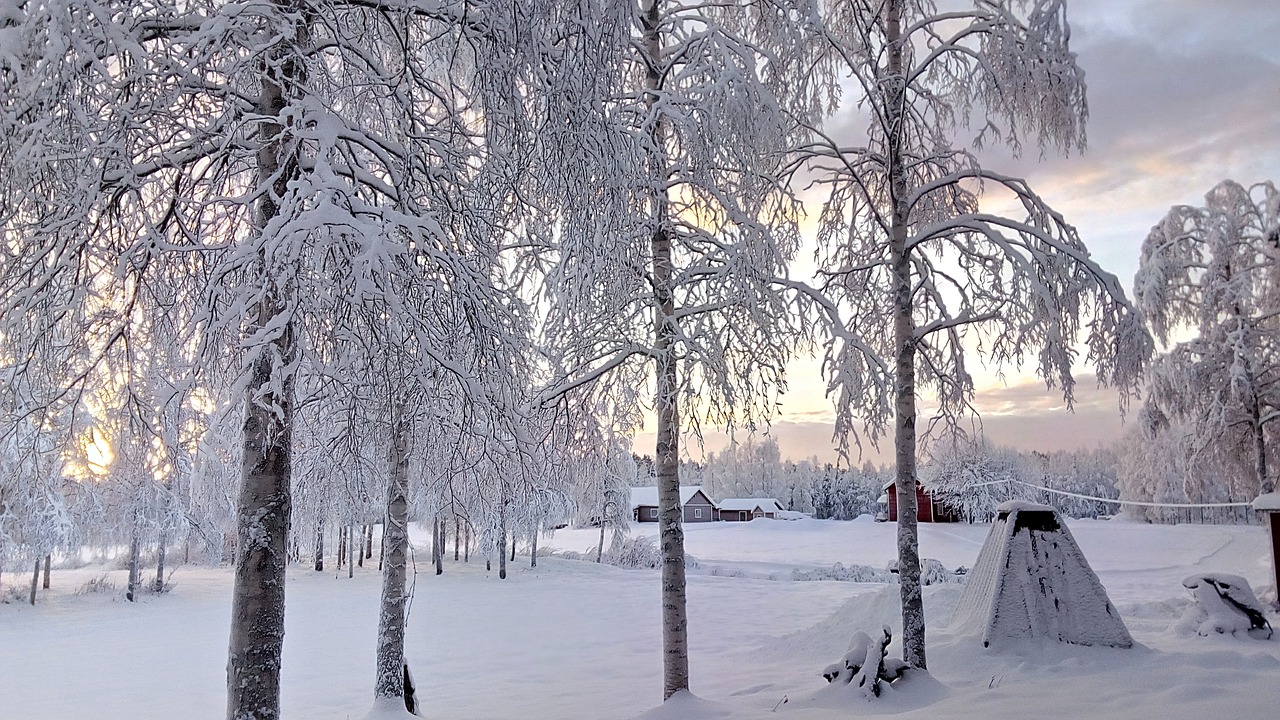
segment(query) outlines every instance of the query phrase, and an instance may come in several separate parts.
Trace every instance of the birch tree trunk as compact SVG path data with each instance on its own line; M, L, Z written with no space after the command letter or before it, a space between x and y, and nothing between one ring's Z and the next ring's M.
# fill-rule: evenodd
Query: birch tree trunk
M1259 397L1256 375L1252 371L1249 378L1250 386L1249 410L1255 463L1255 471L1257 475L1261 494L1266 494L1274 491L1274 483L1269 476L1265 432L1262 416L1262 404Z
M38 555L34 563L34 570L30 586L29 601L30 605L34 606L36 603L37 589L39 584L41 563L40 559Z
M890 247L894 288L894 341L897 352L895 374L896 407L895 446L896 473L895 484L898 507L897 543L898 548L901 608L903 625L903 660L915 667L925 669L924 617L918 548L917 497L915 367L916 343L913 310L911 258L907 244L910 207L907 203L907 160L902 152L905 145L903 115L906 110L906 80L903 67L903 39L901 33L902 0L888 0L885 7L886 17L887 63L884 89L889 117L888 168L892 207Z
M51 559L51 554L46 554L44 558L44 568L42 582L42 589L50 589Z
M456 563L459 559L460 527L460 523L459 520L455 515L454 524L454 560Z
M442 550L440 543L440 522L438 516L433 519L432 534L432 562L436 569L436 575L442 574L441 556Z
M324 564L323 560L324 554L324 526L323 517L317 518L315 541L314 564L314 570L321 573L324 569Z
M343 566L347 553L348 541L347 543L348 531L347 526L339 525L338 548L336 555L336 563L339 571Z
M655 336L656 376L655 409L657 417L655 460L659 498L659 535L662 558L661 584L663 635L663 700L689 687L685 558L680 500L679 457L678 370L674 350L676 323L673 290L673 257L668 218L669 200L666 188L666 156L667 124L661 111L656 111L661 91L661 73L663 54L661 31L662 0L647 0L647 7L642 7L642 42L646 54L645 101L651 113L652 140L656 156L648 178L652 182L654 231L651 241L651 249L655 299Z
M602 558L603 547L605 536L605 523L603 515L600 520L600 531L595 562L602 563Z
M138 512L135 508L133 518L130 547L128 576L126 597L129 602L135 602L140 582L140 533Z
M237 509L237 543L228 660L227 720L279 720L281 658L284 632L287 543L291 505L291 462L293 406L293 378L288 366L296 355L293 323L262 253L265 290L250 319L248 337L272 327L272 334L251 360L243 430L243 458L241 486ZM287 196L289 182L299 174L296 159L289 158L282 115L304 78L297 50L308 44L303 10L297 0L274 0L273 9L292 36L266 50L261 67L262 84L254 107L261 120L258 127L257 186L270 186L257 203L256 231L262 233L279 214L278 199Z
M443 560L447 546L447 523L441 519L439 526L439 552L436 561L436 574L439 575L443 573Z
M376 663L375 698L404 698L404 644L407 600L406 587L408 536L408 434L406 422L396 409L392 427L391 469L387 492L386 521L381 545L383 558L381 606L379 621Z
M353 578L354 574L355 560L357 553L357 543L355 535L356 529L356 525L351 525L348 531L348 579Z
M505 579L507 574L506 569L506 506L505 501L500 501L499 508L499 524L497 536L497 544L499 568L499 579Z
M538 528L535 526L531 541L531 568L536 568L537 564L537 554L538 532Z
M164 576L166 556L166 549L167 539L162 531L157 548L157 556L156 577L154 585L154 589L157 594L164 592Z

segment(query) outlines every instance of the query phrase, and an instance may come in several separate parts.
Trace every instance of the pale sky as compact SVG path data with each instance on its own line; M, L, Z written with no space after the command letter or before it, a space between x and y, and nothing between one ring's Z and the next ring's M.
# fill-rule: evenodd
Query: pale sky
M1280 2L1271 0L1069 0L1068 18L1072 26L1072 45L1086 74L1090 115L1086 153L1040 160L1033 151L1019 160L984 155L985 166L1027 178L1038 193L1076 226L1095 258L1130 289L1144 236L1173 204L1202 205L1205 192L1222 179L1231 178L1246 185L1265 180L1280 182ZM1060 395L1045 390L1043 382L1017 368L1005 368L1007 385L990 373L977 398L986 435L991 441L1024 449L1057 450L1104 445L1125 431L1114 393L1098 389L1081 366L1075 413L1063 409ZM834 459L830 402L824 398L816 362L795 364L790 373L790 390L782 400L782 414L770 430L785 457ZM652 423L636 439L636 452L652 455ZM727 442L721 434L707 434L707 450L717 450ZM880 463L888 452L869 458Z

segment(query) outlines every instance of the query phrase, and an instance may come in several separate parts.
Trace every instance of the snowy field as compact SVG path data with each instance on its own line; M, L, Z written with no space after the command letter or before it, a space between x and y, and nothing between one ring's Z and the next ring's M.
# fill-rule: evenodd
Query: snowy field
M554 720L634 718L757 720L790 716L802 720L833 720L854 715L900 714L905 718L1052 718L1273 719L1280 704L1280 641L1186 634L1173 627L1190 602L1179 580L1198 570L1241 574L1270 599L1264 530L1258 527L1154 526L1112 521L1072 521L1071 528L1140 646L1125 651L1039 643L999 653L947 628L960 585L926 587L930 673L872 703L827 688L819 672L842 655L852 632L898 624L895 586L831 581L792 581L792 571L860 564L883 568L894 555L894 525L810 520L686 526L688 551L700 564L689 577L692 698L654 710L662 696L657 570L631 570L542 556L535 570L521 554L504 582L478 562L446 562L445 575L433 576L421 548L406 649L428 717L455 720ZM57 573L35 608L9 597L18 575L4 573L6 604L0 606L0 718L29 720L87 718L213 719L222 717L231 581L229 569L178 567L173 592L130 605L117 593L76 593L86 582L106 574L120 589L125 572L94 567ZM370 709L379 576L374 569L357 569L355 578L297 568L290 570L282 703L285 718L362 718ZM942 525L921 527L921 552L951 567L974 565L987 526ZM561 530L543 546L582 551L595 544L594 530ZM635 532L653 535L657 527L646 524Z

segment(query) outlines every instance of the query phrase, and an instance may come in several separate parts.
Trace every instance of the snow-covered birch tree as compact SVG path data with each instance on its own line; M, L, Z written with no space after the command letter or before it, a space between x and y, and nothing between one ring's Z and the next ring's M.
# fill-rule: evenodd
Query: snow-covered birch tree
M850 125L865 117L869 128L861 144L827 136L807 147L810 169L829 192L820 217L822 307L834 330L825 355L830 391L836 400L838 433L878 437L892 428L895 450L904 660L918 668L926 665L916 528L918 400L924 396L937 408L928 425L959 429L958 419L973 413L974 384L966 360L973 355L999 367L1031 364L1049 386L1059 388L1070 403L1080 344L1101 381L1127 390L1133 387L1150 352L1150 342L1116 278L1096 264L1071 225L1020 179L982 168L975 153L953 143L954 136L976 127L975 147L1000 141L1019 153L1027 143L1041 152L1082 150L1086 115L1084 78L1070 49L1065 1L1059 0L983 0L946 12L930 0L831 0L825 3L822 30L829 49L827 71L809 76L821 81L849 77L859 94L846 105ZM1006 216L986 211L981 197L1010 202L1017 212Z
M590 53L580 56L585 69L571 90L580 99L565 113L567 129L554 135L573 162L547 174L553 181L544 195L555 209L554 226L535 261L549 288L546 330L555 375L546 395L587 406L616 402L625 418L640 386L654 382L651 404L657 425L655 464L659 491L662 568L664 699L689 688L684 546L678 495L681 436L699 424L750 425L768 419L790 350L785 297L772 285L798 247L798 208L782 180L787 151L797 140L794 116L815 117L815 107L791 91L794 78L806 72L802 29L794 3L751 2L725 5L661 0L640 0L634 3L601 3Z
M1183 330L1194 331L1195 337L1175 344L1153 365L1143 416L1151 432L1168 431L1171 420L1189 423L1195 432L1182 434L1181 450L1191 458L1211 455L1244 445L1252 461L1254 492L1271 492L1276 485L1268 451L1276 436L1270 424L1280 416L1280 192L1271 181L1247 187L1227 179L1208 191L1204 207L1174 206L1151 230L1143 244L1135 286L1136 301L1145 314L1156 337L1166 345Z
M236 572L228 669L228 718L277 718L294 421L298 373L317 359L315 335L370 299L381 299L391 313L417 307L397 300L387 277L416 276L424 263L456 293L487 292L487 262L469 263L471 231L493 232L486 213L461 224L455 175L472 171L482 150L499 157L513 146L493 146L502 132L474 132L476 117L490 127L509 128L521 119L525 86L513 74L540 50L547 34L537 20L554 4L504 7L466 2L423 3L385 0L64 2L4 4L4 50L0 52L0 184L0 231L4 232L3 335L19 357L47 365L58 360L35 345L40 337L92 337L59 388L83 387L88 371L121 337L121 312L103 313L95 293L128 291L138 269L161 263L180 268L200 299L191 320L202 340L201 370L229 380L237 408L219 413L241 424L240 447L228 455L241 461ZM466 92L449 78L452 73L467 75ZM481 327L487 337L500 337L504 326Z

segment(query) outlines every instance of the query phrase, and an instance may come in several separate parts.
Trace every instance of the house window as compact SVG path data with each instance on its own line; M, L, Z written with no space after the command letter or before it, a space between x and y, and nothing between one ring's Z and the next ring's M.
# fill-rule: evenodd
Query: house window
M658 515L658 508L649 508L649 517L657 519Z
M694 511L694 518L697 519L702 518L702 509L700 508L695 508Z

